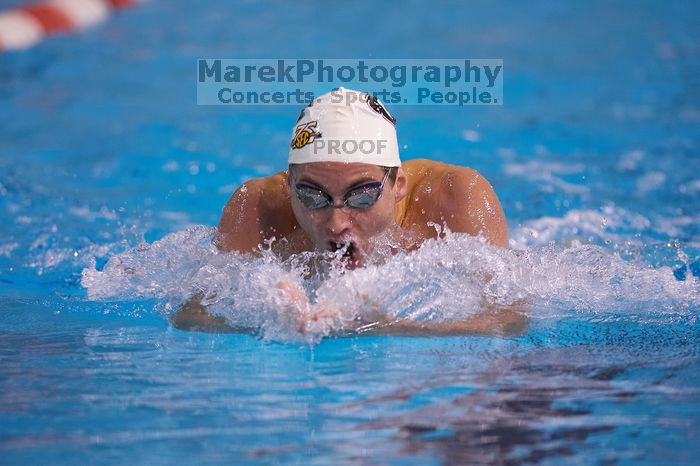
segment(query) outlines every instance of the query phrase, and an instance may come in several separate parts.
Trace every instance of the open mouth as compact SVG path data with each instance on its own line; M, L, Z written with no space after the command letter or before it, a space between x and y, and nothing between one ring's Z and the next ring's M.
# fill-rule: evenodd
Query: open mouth
M358 250L356 244L352 241L329 241L329 250L332 252L342 252L341 258L349 261L353 263L357 261L358 254Z

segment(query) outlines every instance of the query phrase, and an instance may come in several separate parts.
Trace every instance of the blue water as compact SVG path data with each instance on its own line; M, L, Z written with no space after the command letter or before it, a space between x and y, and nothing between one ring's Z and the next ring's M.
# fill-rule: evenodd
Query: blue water
M170 464L175 462L277 464L696 464L700 431L700 273L700 81L698 6L690 3L632 2L481 3L355 2L332 14L325 3L192 2L153 0L80 34L50 39L30 50L0 55L0 445L3 464ZM352 293L359 289L396 316L437 321L472 313L484 302L506 304L522 298L528 301L529 328L523 334L506 337L328 337L322 328L311 343L296 340L272 317L264 283L295 270L280 262L215 256L206 242L226 200L242 181L284 169L290 129L299 111L293 107L196 107L195 62L202 57L504 58L504 105L500 107L394 107L403 159L426 157L477 168L495 186L509 221L512 251L502 253L460 236L410 255L401 255L381 267L333 278L318 289L317 297L355 305ZM231 321L259 325L258 335L214 335L173 330L166 317L194 288L219 292L219 313ZM496 275L495 286L483 291L474 276Z

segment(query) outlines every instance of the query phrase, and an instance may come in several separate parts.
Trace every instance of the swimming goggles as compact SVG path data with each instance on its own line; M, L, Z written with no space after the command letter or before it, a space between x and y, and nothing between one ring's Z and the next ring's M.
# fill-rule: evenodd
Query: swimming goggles
M381 196L386 182L388 178L391 168L386 168L385 174L381 182L375 182L367 183L351 189L345 194L343 202L337 206L333 202L332 196L317 187L312 186L301 183L295 185L296 194L301 203L307 208L311 210L316 210L328 207L337 208L343 208L347 206L356 209L367 209L373 206Z

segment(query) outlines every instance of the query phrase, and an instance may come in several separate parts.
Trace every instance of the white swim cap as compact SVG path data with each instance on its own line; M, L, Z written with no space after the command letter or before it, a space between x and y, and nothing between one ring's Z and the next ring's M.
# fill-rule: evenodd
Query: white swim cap
M297 164L326 161L350 163L358 162L389 167L401 167L394 119L377 98L366 93L351 90L340 87L315 99L310 105L303 110L294 128L289 153L288 164Z

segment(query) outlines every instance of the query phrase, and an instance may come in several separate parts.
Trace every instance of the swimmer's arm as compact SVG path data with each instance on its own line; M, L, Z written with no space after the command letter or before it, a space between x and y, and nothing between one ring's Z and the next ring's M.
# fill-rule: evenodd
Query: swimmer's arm
M508 231L507 222L500 202L494 190L487 180L476 171L465 167L456 167L445 173L441 181L440 195L438 199L441 218L452 232L464 232L475 236L481 234L492 244L504 247L508 246Z
M214 243L219 250L223 252L237 251L242 252L251 252L257 249L262 240L260 232L260 224L259 217L255 215L260 203L260 180L251 180L238 187L225 206L214 239ZM170 321L174 327L183 330L216 333L233 333L239 330L228 325L222 317L212 315L201 302L201 296L195 295L179 308L177 312L170 316Z
M201 303L202 295L195 295L182 305L178 311L170 317L170 321L174 327L181 330L211 333L237 333L248 332L252 329L230 326L223 317L212 315L207 308ZM299 333L304 334L308 325L323 318L332 317L331 312L324 310L313 310L308 298L304 292L292 282L287 280L282 280L277 284L276 289L280 294L280 307L278 311Z
M266 229L265 220L270 214L262 201L266 188L269 188L270 177L249 180L241 185L234 193L224 207L214 240L214 243L220 251L225 252L237 251L243 253L257 252L265 239L263 235ZM201 302L201 297L196 295L191 298L174 314L170 318L171 322L177 329L218 333L231 333L246 330L231 326L221 317L212 315Z
M205 306L200 303L201 296L195 296L188 301L174 314L170 317L170 321L174 327L180 330L205 332L208 333L238 333L245 330L228 325L223 317L215 316L210 313Z
M529 321L523 312L523 304L508 306L490 306L477 315L461 321L436 323L424 323L412 321L407 319L396 321L392 321L385 319L380 319L373 322L359 322L355 330L359 333L378 335L431 336L480 335L511 336L522 334L526 331Z
M214 240L216 247L223 252L237 251L242 252L252 252L260 243L260 231L258 218L254 214L257 209L260 198L259 180L250 180L239 187L230 198L224 207ZM201 302L201 296L195 295L180 307L169 319L173 326L181 330L217 333L231 333L237 330L228 325L222 317L212 315Z

